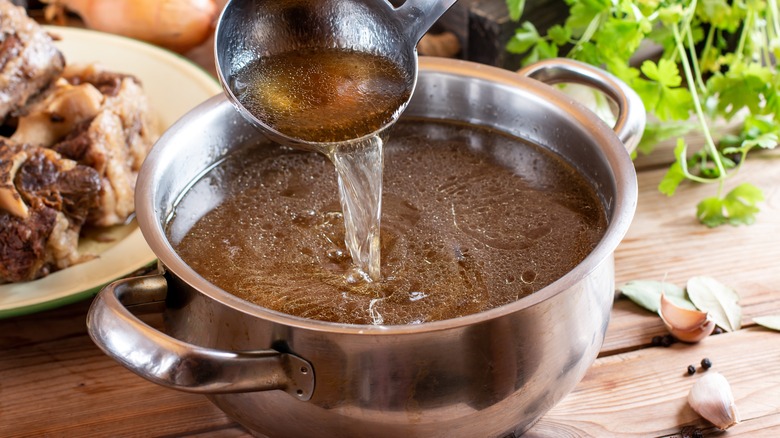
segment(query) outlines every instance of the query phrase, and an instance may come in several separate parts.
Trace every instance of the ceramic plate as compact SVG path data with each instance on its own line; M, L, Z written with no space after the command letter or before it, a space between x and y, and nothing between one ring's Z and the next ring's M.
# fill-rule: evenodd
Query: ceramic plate
M151 45L123 37L81 29L46 26L46 30L62 38L57 44L70 65L96 63L116 72L133 74L141 80L145 91L162 128L166 128L191 109L208 98L221 92L218 82L209 74L183 57ZM52 308L87 298L93 295L105 284L152 264L155 260L155 256L146 244L136 224L132 222L128 225L106 229L81 239L79 246L83 253L98 254L96 258L60 271L35 281L0 285L0 318L25 314Z

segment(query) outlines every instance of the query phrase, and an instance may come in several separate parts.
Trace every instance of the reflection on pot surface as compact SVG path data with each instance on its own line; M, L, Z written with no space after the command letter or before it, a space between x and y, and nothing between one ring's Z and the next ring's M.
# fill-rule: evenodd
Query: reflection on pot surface
M382 234L383 279L369 282L356 273L344 242L344 224L333 165L321 154L296 151L268 144L254 145L232 154L190 189L179 204L168 229L169 239L184 261L218 287L267 308L307 318L334 322L364 324L416 324L468 315L513 302L553 282L581 262L603 236L607 218L594 191L570 165L549 151L492 130L459 124L410 121L394 126L385 149Z

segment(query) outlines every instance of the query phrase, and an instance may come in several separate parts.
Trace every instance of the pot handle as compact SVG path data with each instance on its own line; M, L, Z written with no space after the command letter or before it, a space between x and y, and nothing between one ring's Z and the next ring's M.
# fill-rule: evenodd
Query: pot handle
M167 293L167 279L161 274L118 280L104 287L94 300L87 315L87 327L92 340L108 355L136 374L160 385L188 392L211 394L261 391L281 389L301 400L310 400L314 389L314 372L310 363L294 355L273 350L243 351L225 351L195 346L173 338L147 325L128 310L127 306L147 306L164 303Z
M628 151L633 152L640 140L645 127L646 115L643 102L636 92L621 80L609 73L585 63L565 58L553 58L540 61L523 68L518 71L520 75L535 79L548 84L569 83L575 83L592 87L604 93L614 101L618 108L617 120L613 129Z

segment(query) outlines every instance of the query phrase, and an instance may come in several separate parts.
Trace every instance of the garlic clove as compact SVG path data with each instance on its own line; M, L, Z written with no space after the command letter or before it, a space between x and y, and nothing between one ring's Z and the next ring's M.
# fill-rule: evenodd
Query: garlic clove
M684 308L676 305L662 292L660 298L659 312L664 321L678 329L686 331L692 330L701 325L707 320L707 314L698 310Z
M678 340L683 342L694 343L698 342L712 334L717 324L712 320L708 319L704 324L692 330L686 331L667 327L672 335Z
M725 430L739 422L739 416L730 386L724 376L716 372L712 372L704 375L695 382L690 391L688 397L688 403L697 413L720 429Z
M709 336L713 332L716 325L706 312L680 307L676 305L662 293L660 300L659 313L662 320L669 331L674 337L681 341L695 343Z

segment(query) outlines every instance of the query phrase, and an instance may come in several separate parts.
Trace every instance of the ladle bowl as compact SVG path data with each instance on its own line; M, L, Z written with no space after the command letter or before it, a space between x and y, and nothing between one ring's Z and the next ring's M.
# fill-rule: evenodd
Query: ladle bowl
M257 59L294 51L324 48L331 49L335 48L378 55L389 60L402 69L408 79L407 87L410 97L416 84L418 67L416 44L437 19L453 4L456 0L408 0L396 9L387 0L229 0L219 19L215 36L215 57L218 76L228 98L243 117L275 141L292 146L318 150L317 143L291 137L271 126L248 110L237 98L237 73ZM387 128L395 120L391 120L374 132L366 133L366 138ZM397 118L407 104L408 100L395 113Z

